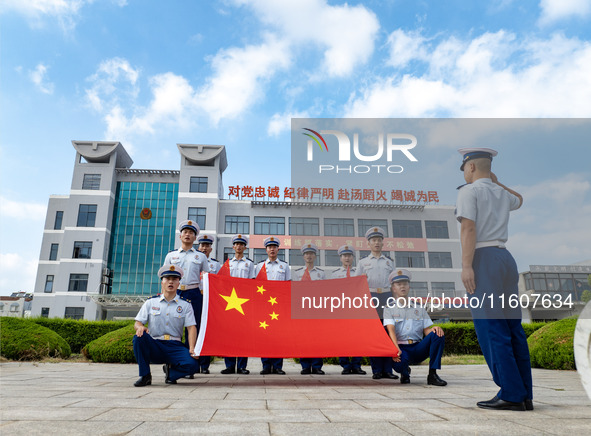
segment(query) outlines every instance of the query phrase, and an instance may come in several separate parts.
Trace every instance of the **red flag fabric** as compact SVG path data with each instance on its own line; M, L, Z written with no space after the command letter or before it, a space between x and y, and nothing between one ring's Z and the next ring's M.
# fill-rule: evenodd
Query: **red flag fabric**
M231 274L229 263L229 259L227 259L220 269L217 274L219 275L223 275L230 276Z
M267 280L266 265L264 262L263 265L256 277L256 280Z
M316 319L292 317L292 287L300 287L304 292L310 285L315 293L319 289L336 289L356 298L371 298L366 279L362 277L306 282L273 281L246 279L206 274L204 278L203 306L200 331L195 351L198 355L232 356L301 357L366 356L396 356L397 352L383 327L375 309L371 308L363 315L366 319Z
M305 267L305 271L302 277L301 281L310 281L312 280L308 269L306 268Z

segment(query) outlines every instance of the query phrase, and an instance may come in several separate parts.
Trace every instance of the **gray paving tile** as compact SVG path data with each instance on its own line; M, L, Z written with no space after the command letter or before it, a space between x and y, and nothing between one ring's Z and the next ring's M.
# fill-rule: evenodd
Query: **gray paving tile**
M497 436L501 434L504 436L520 436L524 435L533 436L550 434L543 431L514 423L508 426L506 421L502 420L488 420L481 423L475 422L447 422L443 423L437 422L396 422L397 426L405 430L415 436L453 436L462 435Z
M248 413L248 411L257 409L262 410L267 409L267 401L259 399L246 401L242 400L236 400L226 399L222 400L216 399L209 399L204 404L201 398L190 400L184 399L178 400L169 406L170 409L191 409L200 407L205 404L208 409L240 409Z
M145 409L117 408L106 411L92 418L91 421L117 421L128 420L144 422L144 421L169 422L198 421L205 422L209 421L216 411L214 408L199 408L196 407L188 409L159 409L155 408L149 409ZM85 409L76 409L80 411Z
M252 422L246 426L242 423L216 422L177 422L172 427L170 423L158 422L147 422L141 424L129 433L130 436L163 435L174 433L176 435L194 435L199 434L214 435L269 435L269 424Z
M319 410L306 410L305 413L300 410L252 410L245 413L241 410L221 409L216 412L212 419L212 422L240 422L244 423L259 422L288 422L292 423L305 422L328 422L328 420Z
M4 435L19 436L21 435L26 436L48 434L54 434L62 436L67 436L71 435L76 436L83 434L92 435L106 435L125 434L133 430L141 424L141 422L122 421L101 423L101 426L94 422L72 421L28 421L22 420L20 421L3 422L0 426L0 433Z
M268 408L269 410L278 409L296 410L317 409L362 409L363 407L353 400L345 400L341 399L335 400L299 400L290 399L286 400L267 400Z
M84 421L104 413L107 409L102 409L96 408L92 409L60 408L49 407L45 408L11 408L3 402L0 417L0 421Z
M405 421L443 421L443 419L424 411L415 409L403 409L385 408L379 410L373 409L351 410L343 410L321 409L322 413L332 422L363 422L367 421L376 422L383 422L388 421L392 422Z
M366 434L377 435L386 435L393 434L402 435L409 434L393 424L388 422L350 422L346 423L270 423L271 435L276 436L316 436L320 435L327 436L333 435L346 436L357 436Z

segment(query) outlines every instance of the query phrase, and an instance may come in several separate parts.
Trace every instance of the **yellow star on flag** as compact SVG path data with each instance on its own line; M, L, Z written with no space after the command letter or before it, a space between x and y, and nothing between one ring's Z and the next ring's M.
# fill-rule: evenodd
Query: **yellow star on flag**
M263 322L259 322L260 324L259 328L260 327L261 327L265 329L269 326L268 325L264 320Z
M271 305L278 304L276 298L274 297L270 297L270 301L269 299L268 302L271 303Z
M265 290L263 286L257 286L257 288L258 288L256 292L259 293L264 294L262 293L266 292L266 288Z
M242 304L246 303L250 299L240 298L238 297L234 288L233 288L230 296L219 295L227 302L226 311L233 309L235 309L244 315L244 310L243 312Z
M271 314L269 314L272 320L278 320L278 318L279 314L277 314L274 312Z

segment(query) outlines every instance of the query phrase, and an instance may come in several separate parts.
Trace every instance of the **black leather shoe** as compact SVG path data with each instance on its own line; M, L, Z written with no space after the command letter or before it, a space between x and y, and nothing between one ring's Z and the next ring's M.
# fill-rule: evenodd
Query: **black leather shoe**
M353 368L351 371L352 374L365 375L368 373L360 368Z
M530 399L525 399L524 403L525 405L526 411L530 411L534 410L533 401Z
M503 400L495 396L492 400L478 402L477 405L478 407L486 409L501 410L522 411L526 411L525 402L511 402Z
M384 372L383 374L382 372L382 378L394 379L398 379L400 377L396 375L391 373Z
M375 373L372 375L372 379L373 379L377 380L382 378L382 374L380 373Z
M195 378L193 374L188 375L184 376L184 378L189 379L193 379Z
M263 375L267 375L272 373L270 368L265 368L259 372L261 373L259 374Z
M234 374L235 372L235 368L233 367L228 367L222 370L221 369L221 374Z
M431 374L433 375L428 375L427 381L428 385L442 386L446 386L447 384L447 382L443 380L436 374Z
M151 385L152 379L152 378L151 374L147 374L149 375L141 376L134 384L135 387L141 387L149 385Z
M238 368L237 371L237 373L242 375L246 375L250 374L250 371L248 369L242 368Z
M402 375L400 379L400 383L403 384L410 384L410 376L408 376Z
M321 375L325 375L325 372L323 370L319 369L312 369L312 374Z
M279 375L286 375L286 372L281 369L277 369L277 368L273 370L273 373Z
M177 382L176 380L172 380L169 378L170 366L171 365L166 364L164 365L163 366L163 371L165 374L165 383L168 384L177 384Z
M202 369L201 372L201 374L210 374L210 371L207 369Z
M351 374L353 373L351 369L343 369L341 373L342 375L346 375Z
M309 368L305 368L307 369L302 369L300 373L302 374L300 375L308 375L312 374L312 370Z

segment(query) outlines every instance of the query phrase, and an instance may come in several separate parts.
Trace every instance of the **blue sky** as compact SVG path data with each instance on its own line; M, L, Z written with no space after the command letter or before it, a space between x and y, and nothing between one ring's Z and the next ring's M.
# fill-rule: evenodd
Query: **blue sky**
M133 0L4 0L0 6L0 268L0 294L33 289L48 196L69 193L74 152L70 140L116 140L122 142L134 159L134 168L178 169L180 160L175 143L226 144L229 166L224 176L225 185L290 185L290 118L295 117L430 118L434 117L519 118L583 118L591 116L591 0L492 1L487 3L458 1L329 2L321 0L230 0L218 2ZM509 244L522 271L530 264L566 264L591 259L591 169L590 137L538 147L534 142L493 144L501 153L497 170L500 180L524 193L525 205L512 219ZM417 151L424 173L457 165L454 143ZM455 187L462 182L461 173L443 171L433 185L446 205L455 203ZM421 178L400 179L407 185L423 189Z

